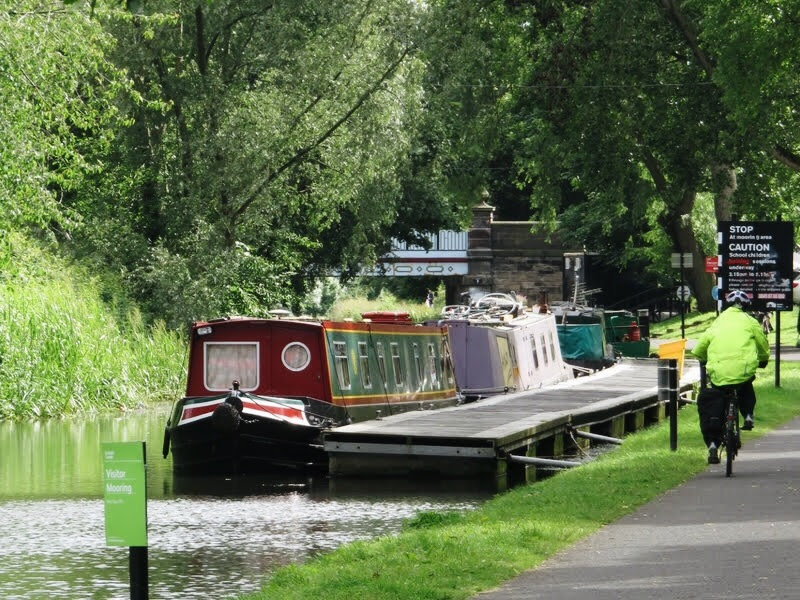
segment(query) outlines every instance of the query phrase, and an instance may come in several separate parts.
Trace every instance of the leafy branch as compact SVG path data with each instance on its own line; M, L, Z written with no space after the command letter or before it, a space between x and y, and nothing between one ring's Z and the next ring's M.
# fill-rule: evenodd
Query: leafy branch
M240 206L233 213L234 218L241 216L260 196L268 186L282 174L297 165L311 152L320 146L336 132L342 125L348 121L397 69L411 51L411 46L406 46L400 54L387 68L379 78L360 95L349 109L325 131L309 144L300 148L287 160L274 170L269 171L269 167L262 170L260 175L263 179L247 196Z

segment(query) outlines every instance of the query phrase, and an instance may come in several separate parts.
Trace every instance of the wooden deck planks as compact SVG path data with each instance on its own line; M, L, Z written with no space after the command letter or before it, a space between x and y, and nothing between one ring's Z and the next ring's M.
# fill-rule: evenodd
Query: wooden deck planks
M461 406L431 411L416 411L337 428L325 435L326 449L334 449L336 441L366 439L374 443L385 437L388 443L396 443L397 438L404 438L412 445L415 439L434 440L440 438L450 444L459 439L467 446L472 439L495 443L528 434L534 429L559 426L579 415L584 421L594 413L605 415L615 411L625 415L627 403L657 402L658 390L658 361L654 359L629 359L592 376L585 377L544 389L502 395ZM699 379L699 369L687 363L680 386L686 387Z

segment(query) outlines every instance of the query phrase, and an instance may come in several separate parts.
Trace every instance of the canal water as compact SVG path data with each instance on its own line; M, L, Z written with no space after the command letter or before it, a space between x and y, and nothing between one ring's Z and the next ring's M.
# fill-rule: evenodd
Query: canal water
M351 541L397 533L405 520L424 510L473 510L494 493L470 481L415 484L395 481L352 481L320 477L263 475L246 477L178 478L172 475L171 460L161 457L163 430L169 407L165 407L115 416L22 423L0 422L0 599L125 599L129 597L128 548L105 546L104 514L100 446L107 441L145 441L147 453L148 526L150 597L161 599L227 598L258 590L262 581L281 566L297 563Z

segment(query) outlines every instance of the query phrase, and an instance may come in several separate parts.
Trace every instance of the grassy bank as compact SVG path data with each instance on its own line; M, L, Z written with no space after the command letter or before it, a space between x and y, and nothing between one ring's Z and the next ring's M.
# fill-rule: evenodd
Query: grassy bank
M667 421L627 437L623 445L593 462L529 486L517 488L490 501L479 509L468 513L424 513L408 523L400 534L348 545L303 564L280 569L258 593L242 597L251 600L277 599L284 600L316 599L425 600L463 599L492 587L536 565L554 554L707 468L706 453L698 430L696 409L690 404L679 413L679 451L669 451L669 427ZM782 388L773 388L774 373L769 367L757 378L757 430L744 433L746 442L800 413L800 364L782 364Z
M99 285L98 280L68 262L40 249L36 244L19 236L5 239L0 247L0 419L16 419L57 416L130 407L149 401L177 397L183 381L185 342L179 334L166 330L162 325L146 326L134 307L120 308L106 298L108 290Z
M684 315L684 331L686 338L697 339L713 321L716 317L716 313L702 313L693 312ZM780 312L780 338L781 346L794 346L798 339L797 329L798 307L794 306L793 311ZM661 338L676 339L681 337L681 317L677 316L650 325L651 338ZM770 314L774 331L768 335L768 341L773 345L776 341L776 331L778 327L778 313L774 312Z

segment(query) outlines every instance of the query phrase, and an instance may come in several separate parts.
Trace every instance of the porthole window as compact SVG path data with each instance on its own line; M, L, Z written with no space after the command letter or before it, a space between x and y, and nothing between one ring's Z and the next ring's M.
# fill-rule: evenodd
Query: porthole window
M305 344L298 342L291 342L284 347L282 354L282 361L284 366L291 371L302 371L309 365L311 356L308 348Z

